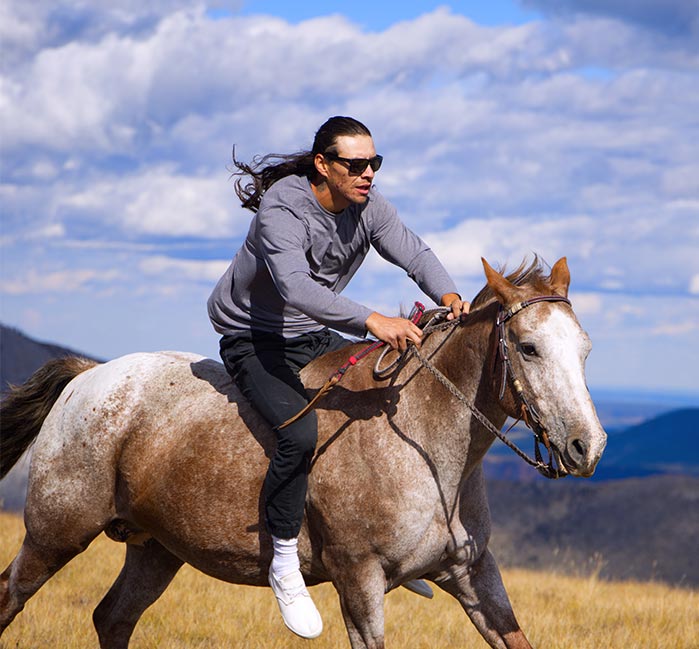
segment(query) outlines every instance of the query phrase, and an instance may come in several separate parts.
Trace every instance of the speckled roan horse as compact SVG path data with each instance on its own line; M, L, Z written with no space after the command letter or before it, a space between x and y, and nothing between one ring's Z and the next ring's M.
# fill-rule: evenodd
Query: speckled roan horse
M236 390L220 363L191 354L165 352L129 355L102 365L74 358L52 361L2 404L2 476L35 438L25 513L26 535L19 553L0 578L0 631L7 626L39 587L102 532L128 542L124 568L93 615L101 648L125 648L141 614L160 596L185 561L212 577L235 583L266 587L271 544L261 520L260 493L275 435ZM426 578L454 596L491 647L530 648L515 618L489 546L490 521L481 462L494 437L455 396L412 356L390 379L376 380L371 356L358 363L318 405L319 441L311 472L300 549L302 571L309 585L331 580L337 591L352 648L384 647L384 594L411 579ZM543 302L522 309L506 326L511 367L547 433L560 466L571 475L591 476L607 440L585 386L584 364L590 345L568 302ZM546 275L536 261L505 278L484 263L488 284L476 298L470 316L425 338L420 353L499 429L508 415L518 416L517 396L509 380L502 399L495 322L500 303L506 307L538 295L567 295L570 274L563 258ZM361 345L324 356L304 369L303 377L311 395Z

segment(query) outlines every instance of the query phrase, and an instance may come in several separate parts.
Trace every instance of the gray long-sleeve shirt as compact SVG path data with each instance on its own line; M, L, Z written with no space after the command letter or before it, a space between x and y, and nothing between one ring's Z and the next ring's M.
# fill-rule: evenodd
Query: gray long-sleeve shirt
M224 335L251 329L278 333L286 337L292 337L327 326L354 335L365 336L365 321L373 310L340 295L363 261L371 245L386 259L404 269L426 294L438 304L444 294L458 292L454 283L430 248L401 222L394 207L373 188L366 203L351 205L338 215L325 210L316 199L307 178L293 175L278 181L265 192L258 211L252 221L246 240L208 299L208 313L215 330Z

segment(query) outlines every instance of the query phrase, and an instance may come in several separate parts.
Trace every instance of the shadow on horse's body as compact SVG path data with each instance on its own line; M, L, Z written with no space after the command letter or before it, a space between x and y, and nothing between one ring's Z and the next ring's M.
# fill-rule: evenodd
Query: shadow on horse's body
M219 363L189 354L167 352L126 356L100 366L78 359L62 359L46 366L3 402L2 476L36 436L25 515L27 533L20 552L0 578L0 630L5 628L40 586L103 531L129 544L120 577L93 613L101 648L125 647L142 612L161 595L184 561L217 579L266 587L272 545L262 522L261 487L275 439L271 429L241 396ZM417 576L429 579L457 598L487 642L494 647L530 647L513 614L488 544L491 525L480 462L495 437L413 357L388 380L376 381L369 360L352 367L341 383L318 403L319 441L310 476L305 519L299 543L302 570L309 585L331 579L337 590L352 647L384 647L384 593ZM585 387L584 361L590 346L568 304L542 303L527 309L509 323L510 363L548 436L561 466L574 475L591 475L604 447L605 437ZM499 429L508 415L518 416L517 395L509 382L502 398L498 398L497 343L493 326L501 302L507 307L535 295L566 295L570 276L562 259L547 278L535 264L507 280L486 265L487 284L464 322L431 333L423 342L421 354ZM303 370L303 380L313 394L353 350L349 349L325 355Z

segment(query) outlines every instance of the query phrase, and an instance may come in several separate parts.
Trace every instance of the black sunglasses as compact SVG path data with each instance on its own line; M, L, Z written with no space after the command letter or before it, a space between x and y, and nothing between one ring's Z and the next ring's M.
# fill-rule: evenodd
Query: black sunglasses
M348 167L348 171L350 175L361 175L369 165L374 172L379 170L382 164L383 158L381 155L377 155L370 159L364 158L353 158L353 159L341 157L334 153L329 151L322 154L327 158L338 161L343 163L347 163Z

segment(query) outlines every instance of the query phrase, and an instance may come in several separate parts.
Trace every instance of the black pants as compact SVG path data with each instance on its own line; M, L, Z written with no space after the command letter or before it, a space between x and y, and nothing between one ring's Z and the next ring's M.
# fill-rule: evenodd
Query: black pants
M249 331L230 336L223 336L220 342L220 354L226 368L245 396L272 426L278 426L302 409L309 401L299 375L300 370L312 360L325 353L344 347L351 343L335 332L324 329L292 338L263 332ZM298 537L303 517L309 467L317 441L317 419L313 411L277 433L277 447L271 459L263 488L267 529L275 536L286 539Z

